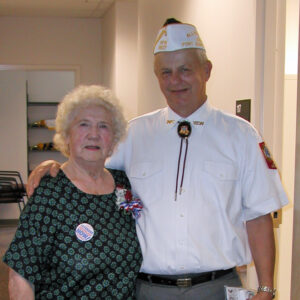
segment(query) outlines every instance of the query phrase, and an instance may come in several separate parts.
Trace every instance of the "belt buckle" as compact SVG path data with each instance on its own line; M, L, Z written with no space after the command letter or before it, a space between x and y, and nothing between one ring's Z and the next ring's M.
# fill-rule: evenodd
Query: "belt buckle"
M176 285L179 287L188 287L192 286L192 279L190 278L181 278L176 280Z

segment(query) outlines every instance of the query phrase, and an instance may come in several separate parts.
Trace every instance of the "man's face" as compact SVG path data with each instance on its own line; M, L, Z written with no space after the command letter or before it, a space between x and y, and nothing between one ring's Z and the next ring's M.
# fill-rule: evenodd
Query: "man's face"
M187 117L199 108L206 101L206 83L210 76L212 66L209 61L202 63L201 64L196 49L185 49L171 52L161 52L155 55L154 66L154 70L159 82L160 88L164 95L170 108L179 115L183 117Z

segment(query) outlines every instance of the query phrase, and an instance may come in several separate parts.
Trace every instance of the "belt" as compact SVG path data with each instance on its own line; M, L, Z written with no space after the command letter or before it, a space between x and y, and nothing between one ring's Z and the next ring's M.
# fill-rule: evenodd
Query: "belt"
M233 272L234 268L230 268L232 269L214 271L210 272L200 273L197 275L190 277L183 275L182 274L182 278L175 279L173 278L169 278L166 276L155 275L143 273L138 273L138 278L145 281L156 284L168 285L182 287L189 287L198 284L217 279L218 278L230 273Z

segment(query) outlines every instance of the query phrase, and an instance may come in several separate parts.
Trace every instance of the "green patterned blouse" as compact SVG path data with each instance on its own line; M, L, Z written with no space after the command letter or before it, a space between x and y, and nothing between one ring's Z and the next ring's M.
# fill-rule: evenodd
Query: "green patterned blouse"
M82 192L60 171L56 178L48 176L42 179L39 186L21 214L19 225L14 238L3 260L6 264L34 285L36 299L127 299L134 299L136 278L142 261L142 256L135 229L135 220L129 215L119 210L116 204L116 196L114 192L106 195L93 195ZM124 171L109 170L114 178L116 185L129 189L130 185Z

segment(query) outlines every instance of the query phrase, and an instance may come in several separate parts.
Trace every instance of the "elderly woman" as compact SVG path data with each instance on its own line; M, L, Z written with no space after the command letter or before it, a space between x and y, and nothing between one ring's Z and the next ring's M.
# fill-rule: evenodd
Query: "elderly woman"
M114 148L125 133L126 122L115 99L110 91L100 86L80 86L65 96L58 108L54 141L55 147L69 159L61 167L58 176L54 178L47 176L42 179L39 186L29 201L20 218L20 222L14 238L4 258L10 268L9 289L11 299L103 299L134 299L136 277L140 268L142 257L135 229L135 221L130 211L137 217L142 204L131 196L129 181L123 171L108 169L104 167L105 160L112 154Z

